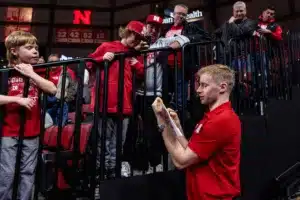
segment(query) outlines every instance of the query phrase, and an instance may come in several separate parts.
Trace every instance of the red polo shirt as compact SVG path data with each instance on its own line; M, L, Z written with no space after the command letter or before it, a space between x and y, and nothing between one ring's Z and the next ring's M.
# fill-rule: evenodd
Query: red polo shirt
M190 149L198 155L200 162L192 166L188 167L186 171L187 191L188 200L232 200L232 198L240 194L240 173L239 175L240 156L241 124L239 118L232 109L230 102L228 102L221 105L210 112L206 113L204 117L196 127L188 145Z

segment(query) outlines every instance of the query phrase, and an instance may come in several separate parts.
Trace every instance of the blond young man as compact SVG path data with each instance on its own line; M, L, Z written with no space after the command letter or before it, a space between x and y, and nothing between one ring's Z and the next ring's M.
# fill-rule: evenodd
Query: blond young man
M4 108L0 111L4 114L3 118L1 143L0 152L0 200L5 200L12 199L13 185L19 137L19 131L21 124L19 112L21 107L26 107L24 130L24 141L23 139L20 167L19 181L18 185L17 198L23 200L29 200L34 182L39 142L40 122L40 107L38 98L39 90L52 94L56 94L56 88L54 84L38 75L33 69L32 65L37 63L39 59L39 55L37 41L36 37L30 33L21 31L12 32L6 39L5 44L7 51L7 58L9 62L8 67L13 68L5 79L2 78L1 82L7 84L7 89L6 94L0 96L0 104ZM23 93L25 85L25 78L30 78L28 97L23 99Z
M229 99L230 94L234 85L234 72L226 66L222 65L212 65L200 69L197 73L198 80L197 91L202 104L207 105L209 109L202 120L196 126L189 142L183 135L176 135L170 125L165 114L159 105L162 104L161 99L156 99L153 105L156 113L159 126L162 132L164 142L175 166L180 169L186 169L187 189L188 200L231 200L240 194L240 179L239 175L240 153L241 126L239 118L232 109ZM173 110L169 109L168 111L175 122L176 126L182 131L181 125L177 115Z

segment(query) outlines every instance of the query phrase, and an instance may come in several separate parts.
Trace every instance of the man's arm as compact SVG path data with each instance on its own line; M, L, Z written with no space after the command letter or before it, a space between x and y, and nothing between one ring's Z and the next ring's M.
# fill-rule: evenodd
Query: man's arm
M199 26L199 25L195 23L191 23L187 25L189 29L190 29L188 33L184 33L184 34L192 43L196 42L211 41L212 39L209 33L200 27Z
M167 127L166 127L163 132L162 136L167 150L171 156L173 162L176 168L181 169L183 169L189 166L198 162L199 160L197 154L194 153L187 145L188 143L185 137L183 136L175 136L171 128ZM183 146L178 139L180 137L181 141L186 141L184 143L186 147Z
M221 123L219 122L215 123L209 122L205 125L205 131L198 134L194 134L188 143L184 136L175 136L171 128L169 127L166 127L163 133L163 138L165 145L167 149L170 154L174 164L177 168L182 169L199 162L202 162L207 160L226 143L227 139L227 134L223 133L216 132L215 126L220 126L224 127L224 130L227 130L227 126L231 126L229 121L225 121ZM163 119L157 122L159 123L163 123ZM168 126L168 123L164 123Z
M282 29L279 25L275 28L277 29L273 32L271 32L271 37L276 40L280 41L283 40L282 35Z
M190 42L190 39L189 41L188 37L181 35L177 35L177 36L166 38L161 38L156 41L156 42L151 45L150 45L149 49L153 49L160 48L168 47L173 43L178 42L178 43L180 46L181 47L185 44Z
M252 20L248 20L244 26L240 27L235 23L234 22L230 23L227 23L227 26L229 30L229 32L231 32L233 37L239 37L248 36L252 36L254 31L256 30L256 22Z

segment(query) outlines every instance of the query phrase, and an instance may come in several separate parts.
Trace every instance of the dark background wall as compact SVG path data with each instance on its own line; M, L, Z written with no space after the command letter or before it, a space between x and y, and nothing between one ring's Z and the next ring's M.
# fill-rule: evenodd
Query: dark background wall
M232 11L232 4L236 1L230 0L164 0L98 0L32 0L0 0L0 42L4 41L4 26L8 25L5 21L5 15L7 6L12 6L19 7L23 6L28 7L33 7L32 31L38 38L42 46L51 47L51 52L56 52L65 54L69 56L85 56L96 48L99 44L90 45L58 44L55 41L55 28L63 27L86 28L83 26L78 26L72 25L73 13L73 9L88 9L92 11L92 15L91 19L92 23L88 28L96 29L100 29L106 33L107 40L117 39L117 33L120 25L124 25L130 20L144 20L147 14L157 11L161 11L165 8L171 8L178 3L184 3L188 5L191 11L195 10L199 10L203 12L205 28L211 31L230 18ZM277 9L277 17L280 24L287 30L295 28L295 24L300 24L300 1L296 0L288 0L283 2L280 0L245 0L248 6L248 15L252 18L257 18L262 9L269 4L275 5ZM0 50L0 54L3 55L3 44ZM158 6L162 9L156 9L156 5ZM52 37L48 37L51 32Z

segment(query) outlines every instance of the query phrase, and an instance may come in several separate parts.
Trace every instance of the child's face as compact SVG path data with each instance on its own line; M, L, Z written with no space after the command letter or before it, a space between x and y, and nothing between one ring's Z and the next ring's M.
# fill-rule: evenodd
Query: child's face
M126 43L128 47L133 48L137 46L139 44L140 44L142 37L136 33L134 32L132 32L126 39Z
M33 64L37 64L37 63L39 59L39 55L38 48L37 44L26 44L24 45L16 48L12 48L11 50L12 54L16 56L19 63Z

